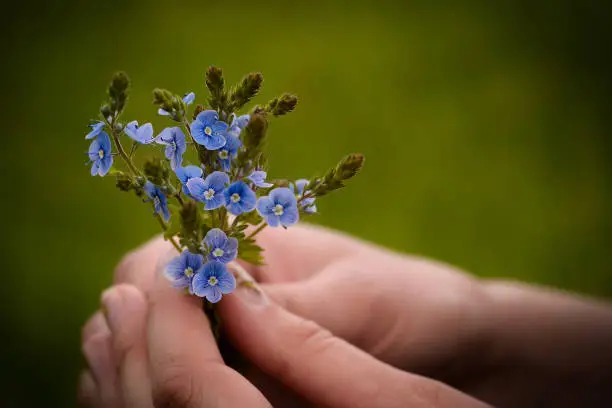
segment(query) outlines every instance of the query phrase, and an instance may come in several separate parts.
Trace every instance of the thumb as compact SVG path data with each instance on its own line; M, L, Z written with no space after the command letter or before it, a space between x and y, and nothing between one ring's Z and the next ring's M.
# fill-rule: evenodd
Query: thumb
M299 317L272 303L261 294L252 290L242 288L237 290L235 296L229 296L219 304L228 336L241 353L261 369L317 405L332 407L368 407L372 406L399 407L413 406L418 407L482 407L484 404L443 384L415 375L401 371L383 363L330 333L312 321Z

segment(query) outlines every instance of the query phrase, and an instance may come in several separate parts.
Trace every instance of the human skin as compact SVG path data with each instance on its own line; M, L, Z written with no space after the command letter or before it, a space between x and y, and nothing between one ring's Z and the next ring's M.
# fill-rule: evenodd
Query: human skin
M82 378L82 395L92 406L146 406L185 391L158 391L169 383L157 378L171 372L171 386L190 385L188 402L210 407L199 395L215 396L215 403L229 396L249 396L249 407L267 403L254 384L277 406L307 405L306 401L325 406L446 406L481 406L479 402L442 384L441 380L497 406L574 406L566 403L588 401L587 397L610 398L604 392L607 373L604 362L610 362L609 350L611 313L608 305L548 291L499 281L481 281L448 266L421 259L400 255L328 230L302 226L286 230L264 230L258 240L265 249L266 267L249 269L273 301L253 300L254 292L242 290L221 300L220 308L230 340L254 365L256 375L248 375L251 383L223 364L198 303L174 290L159 277L159 254L168 253L167 244L155 240L126 258L117 271L114 287L102 299L108 311L115 310L108 298L118 296L129 309L119 320L96 314L84 328L84 353L97 373L95 382L87 371ZM181 380L159 361L169 350L189 361L197 361L202 348L215 370L202 372L180 368ZM224 382L213 388L207 377L216 370L223 371ZM377 384L363 384L363 378L379 378ZM552 392L567 381L575 386ZM193 342L178 333L194 333ZM131 397L142 405L124 402ZM382 395L386 401L372 399ZM192 349L184 344L199 344ZM364 392L373 387L379 392ZM131 342L120 339L131 336Z

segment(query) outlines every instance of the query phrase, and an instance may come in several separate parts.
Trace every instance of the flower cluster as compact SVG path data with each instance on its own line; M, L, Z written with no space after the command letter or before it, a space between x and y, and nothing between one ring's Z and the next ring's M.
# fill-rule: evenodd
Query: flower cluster
M321 178L267 181L266 158L263 149L269 121L292 111L297 103L297 97L287 94L275 98L265 106L255 106L249 113L237 114L259 91L262 81L261 73L250 74L230 90L225 89L221 70L212 66L206 73L206 85L210 95L207 101L210 109L198 104L188 116L188 107L197 99L193 91L181 97L161 88L154 91L154 104L158 106L158 114L176 122L155 134L152 123L139 124L135 119L124 124L120 119L128 98L129 80L123 72L114 76L108 90L109 99L100 110L100 119L92 122L85 138L92 140L88 153L92 176L116 175L118 187L124 191L132 191L149 203L164 232L164 237L174 245L180 255L168 263L164 273L173 286L215 303L241 283L234 274L236 257L251 263L262 263L262 249L256 243L255 236L267 226L287 228L297 223L301 217L317 213L316 198L343 186L344 181L356 174L363 163L363 155L349 155ZM141 169L134 163L135 150L144 145L159 149L165 159L148 159ZM122 169L113 168L115 156L121 156ZM123 146L126 141L131 143L130 149Z

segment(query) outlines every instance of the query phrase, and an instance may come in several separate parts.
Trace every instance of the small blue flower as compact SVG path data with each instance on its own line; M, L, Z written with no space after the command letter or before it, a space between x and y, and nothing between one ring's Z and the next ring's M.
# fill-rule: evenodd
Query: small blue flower
M293 184L290 185L291 189L297 195L297 199L300 200L302 196L311 192L309 191L304 191L305 187L309 184L309 180L304 179L300 179L295 182L295 190ZM317 209L314 203L316 198L312 197L302 199L300 203L300 207L304 210L304 212L309 214L316 213Z
M170 160L171 168L175 170L182 165L182 157L186 150L186 137L179 127L165 128L158 136L156 140L158 144L166 145L165 154L166 158Z
M195 93L191 92L186 94L185 95L182 99L183 101L186 105L190 105L195 99ZM167 111L161 108L158 109L158 114L162 116L171 116L170 112Z
M92 177L97 175L102 176L106 175L110 169L113 163L113 158L111 150L111 144L109 136L106 132L102 131L97 136L97 137L90 145L88 153L90 159L90 163L92 163L91 172Z
M227 123L220 121L217 112L213 110L208 110L200 113L191 124L191 132L194 139L198 144L202 145L209 150L216 150L224 146L226 142L226 134L228 127Z
M240 180L233 183L224 191L225 199L225 205L229 212L234 215L239 215L246 212L252 211L255 207L257 198L255 193L251 190L245 182Z
M208 231L204 239L204 243L209 252L208 257L208 261L217 261L225 264L230 262L235 259L237 255L238 241L237 239L232 237L228 238L224 231L218 228L214 228Z
M231 125L232 129L234 127L240 128L238 129L242 130L247 126L250 119L250 115L249 114L245 114L238 117L239 116L234 115Z
M141 126L139 126L137 121L132 121L126 125L124 130L125 134L137 142L143 144L148 144L155 141L157 139L152 138L153 134L153 128L151 124L147 123Z
M224 264L214 261L206 264L197 272L193 279L192 284L193 293L200 297L205 297L209 302L214 303L218 302L222 297L222 295L232 293L236 286L236 282L234 276L228 272Z
M191 195L197 200L204 202L206 210L212 210L221 207L225 201L224 196L224 191L230 180L227 174L219 171L215 171L203 179L199 177L189 179L186 183L188 189Z
M284 227L290 226L296 223L299 219L299 212L297 206L297 200L294 194L289 188L282 187L272 190L269 196L263 197L260 198L257 203L257 210L262 217L264 217L270 227L276 227L280 224Z
M103 129L105 125L105 123L101 121L97 121L89 125L92 130L85 136L85 139L92 139L99 135Z
M226 143L223 147L219 149L219 158L221 165L223 171L229 172L231 168L231 163L232 159L236 158L239 150L242 145L242 143L237 135L230 131L226 136Z
M201 178L203 173L202 168L193 165L189 165L184 167L177 167L175 172L182 185L182 189L184 194L190 197L192 197L187 187L187 183L190 179L195 178Z
M196 273L202 266L204 262L203 256L199 254L194 254L186 250L181 253L182 254L170 261L167 265L164 271L164 276L172 282L172 286L176 288L187 288L191 294L193 293L192 286L192 280Z
M266 176L267 178L267 174L265 171L257 170L251 173L247 178L249 180L257 187L262 188L268 188L273 186L273 184L265 182Z
M147 181L144 186L144 192L150 199L145 202L153 201L154 205L154 214L162 214L163 218L167 221L170 217L167 199L163 192L159 188L149 181Z

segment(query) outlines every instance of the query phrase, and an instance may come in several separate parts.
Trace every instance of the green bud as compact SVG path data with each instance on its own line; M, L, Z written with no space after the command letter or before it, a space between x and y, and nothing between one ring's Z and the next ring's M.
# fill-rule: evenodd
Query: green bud
M267 119L265 115L252 115L248 124L244 130L243 139L243 143L246 150L253 152L252 159L256 153L259 153L264 144L268 125Z
M313 196L320 197L345 186L345 181L355 176L363 166L365 158L362 154L350 154L344 158L333 168L328 171L323 178L314 179L306 186L305 190L311 190Z
M208 69L205 75L206 86L210 92L209 103L212 109L220 111L224 110L227 104L227 96L224 90L224 81L222 69L212 66L208 68Z
M278 97L275 98L268 103L266 110L276 117L284 115L294 110L298 102L297 96L290 94L286 93Z
M108 120L109 116L110 118L112 114L112 111L109 105L108 104L104 104L100 109L100 112L102 116L105 120Z
M195 107L193 114L193 119L195 120L199 113L203 112L205 109L205 107L203 105L199 104Z
M162 186L167 184L170 173L170 169L167 167L166 161L159 158L153 158L146 161L144 165L144 172L148 179L154 184L158 186Z
M110 104L109 109L117 115L122 112L125 106L127 99L130 82L129 78L125 72L119 71L114 74L112 78L108 89L108 93L110 100Z
M131 177L122 172L117 172L116 179L116 186L122 191L128 192L129 191L133 188L133 183Z
M250 73L244 77L238 85L234 87L230 93L228 111L233 112L240 110L245 105L255 96L256 96L260 89L263 81L263 75L260 73Z

